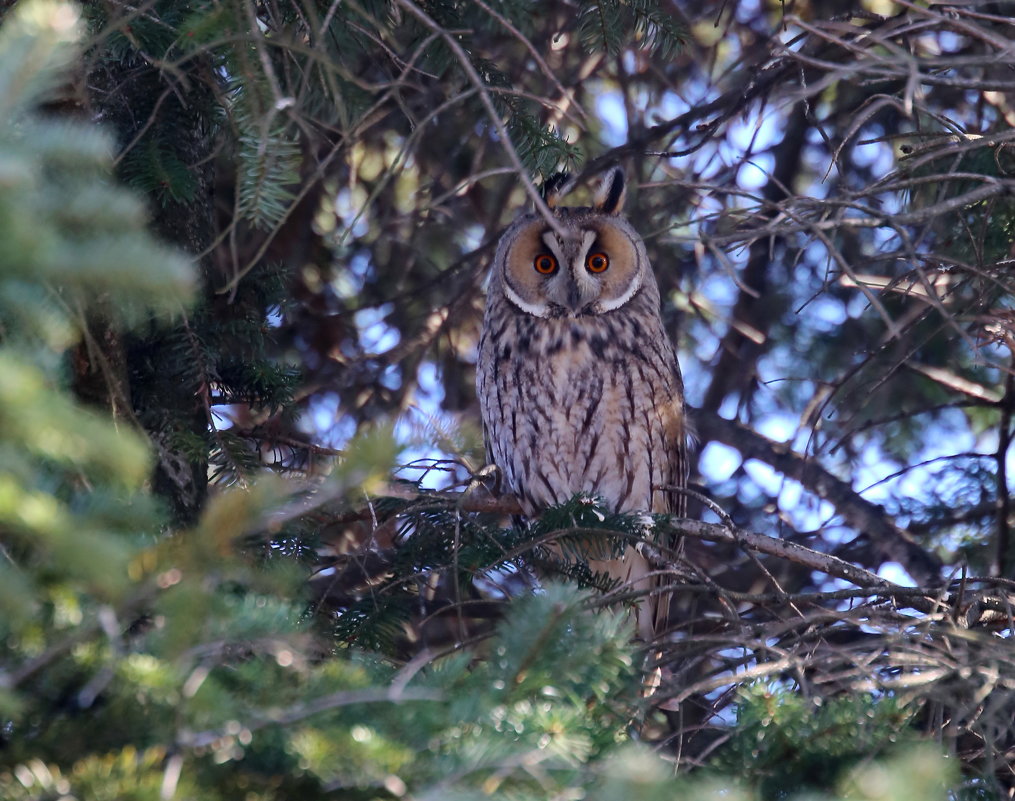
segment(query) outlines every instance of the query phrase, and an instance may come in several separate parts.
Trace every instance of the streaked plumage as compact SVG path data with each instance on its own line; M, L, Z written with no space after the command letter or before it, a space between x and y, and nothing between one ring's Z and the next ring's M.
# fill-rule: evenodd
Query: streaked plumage
M623 174L617 169L607 173L592 208L554 208L555 218L568 235L562 239L538 213L521 217L503 234L493 263L477 368L477 383L489 457L501 469L508 489L516 494L529 517L580 492L602 496L616 511L677 512L684 506L681 495L661 488L685 485L685 419L682 386L675 354L661 322L659 290L640 237L620 212L623 196ZM646 557L630 547L621 559L591 563L594 570L603 570L641 590L655 586ZM652 596L638 611L639 636L649 640L665 623L667 604Z

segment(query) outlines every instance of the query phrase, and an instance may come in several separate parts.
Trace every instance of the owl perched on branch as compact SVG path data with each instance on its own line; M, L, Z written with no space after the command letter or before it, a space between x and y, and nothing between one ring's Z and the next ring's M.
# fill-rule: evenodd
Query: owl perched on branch
M501 237L493 263L479 352L477 384L489 456L529 517L578 493L600 496L616 512L680 513L685 504L678 490L686 484L686 427L682 383L676 357L661 320L659 290L641 238L621 212L626 191L623 170L614 167L602 176L592 207L558 207L557 201L566 182L554 181L546 196L556 227L538 213L520 217ZM628 547L620 558L589 561L593 570L605 572L632 590L649 591L662 584L639 549ZM640 600L636 622L639 636L648 642L666 626L669 595L654 593Z

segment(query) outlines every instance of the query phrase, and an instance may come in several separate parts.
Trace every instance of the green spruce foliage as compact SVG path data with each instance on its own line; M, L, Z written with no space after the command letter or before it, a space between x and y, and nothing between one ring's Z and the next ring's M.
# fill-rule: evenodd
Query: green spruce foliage
M857 695L844 695L827 699L817 697L809 699L783 688L760 685L743 689L738 711L738 725L731 741L721 752L714 765L721 771L734 771L746 764L752 765L748 775L763 799L788 799L805 792L813 792L843 783L858 766L905 750L897 740L911 713L900 707L894 698Z

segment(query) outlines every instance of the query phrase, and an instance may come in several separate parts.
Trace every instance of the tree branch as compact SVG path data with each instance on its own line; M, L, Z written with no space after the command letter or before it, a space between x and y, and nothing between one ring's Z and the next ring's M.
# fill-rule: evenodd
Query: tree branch
M787 477L795 480L822 499L830 502L849 525L869 537L879 552L887 559L899 562L921 584L935 586L940 582L942 564L939 558L916 542L910 533L895 524L881 507L865 499L853 490L849 484L833 475L815 461L793 451L787 444L774 441L741 424L711 415L696 421L698 432L704 440L714 440L735 448L747 459L756 459L769 465Z

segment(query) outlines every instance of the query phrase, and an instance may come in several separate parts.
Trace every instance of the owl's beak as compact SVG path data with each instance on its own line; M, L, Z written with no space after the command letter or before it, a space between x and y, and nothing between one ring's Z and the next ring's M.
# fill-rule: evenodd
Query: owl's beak
M588 312L590 307L598 298L600 290L598 284L586 276L585 271L578 269L571 272L570 278L567 282L564 304L571 315L576 317Z
M598 299L599 289L597 284L583 275L584 270L576 272L572 270L567 272L562 272L553 278L547 287L547 297L554 312L553 316L564 316L577 317L589 312L590 306Z
M577 282L572 281L568 284L566 300L566 305L571 314L577 316L585 304L582 296L581 289Z

